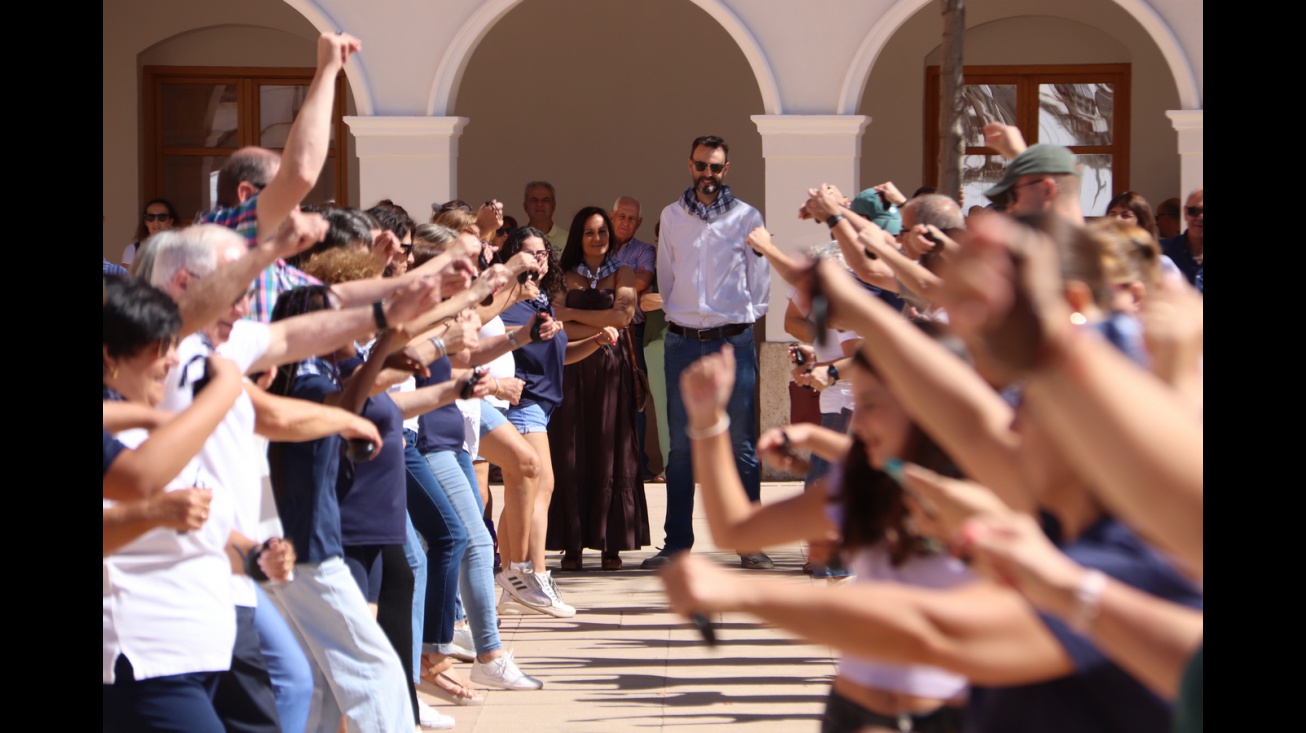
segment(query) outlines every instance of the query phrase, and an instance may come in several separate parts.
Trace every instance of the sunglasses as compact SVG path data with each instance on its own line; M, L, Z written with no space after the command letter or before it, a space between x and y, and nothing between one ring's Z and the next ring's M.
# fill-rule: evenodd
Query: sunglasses
M498 236L512 235L518 229L515 227L504 226L497 229L495 234Z
M723 172L725 168L725 164L711 164L700 161L692 161L693 164L696 171L701 173L710 168L713 174L719 174Z
M1200 206L1189 206L1185 209L1188 216L1195 218L1203 215L1204 208Z
M400 248L402 252L406 254L410 253L413 247L413 243L400 243Z
M146 212L143 216L145 222L166 221L170 221L172 218L171 214L165 213L152 214Z

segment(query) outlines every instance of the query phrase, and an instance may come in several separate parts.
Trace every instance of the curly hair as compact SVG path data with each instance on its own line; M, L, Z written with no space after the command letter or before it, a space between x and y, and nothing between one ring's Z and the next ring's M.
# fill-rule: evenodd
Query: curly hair
M539 282L539 288L542 294L551 299L566 289L562 269L558 263L549 241L541 231L533 227L527 226L518 229L509 236L496 256L496 262L505 263L520 251L525 239L535 237L542 240L550 258L548 271Z

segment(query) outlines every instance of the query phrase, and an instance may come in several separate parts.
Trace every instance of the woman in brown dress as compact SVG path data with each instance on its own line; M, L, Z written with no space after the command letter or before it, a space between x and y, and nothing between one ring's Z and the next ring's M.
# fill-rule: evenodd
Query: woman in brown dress
M602 348L583 360L565 367L563 400L550 421L549 437L556 483L549 511L547 549L564 551L562 570L581 570L583 548L601 550L603 570L621 570L620 550L636 550L650 543L646 500L639 468L632 354L624 332L616 345ZM625 330L633 317L636 294L634 272L611 259L610 242L612 227L608 214L599 207L587 207L575 214L560 262L567 288L554 302L554 313L572 340L584 338L607 326Z

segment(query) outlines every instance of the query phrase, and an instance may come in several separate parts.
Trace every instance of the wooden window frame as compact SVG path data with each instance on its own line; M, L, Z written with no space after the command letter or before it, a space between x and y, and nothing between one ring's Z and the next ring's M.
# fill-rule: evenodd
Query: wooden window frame
M1111 166L1112 196L1129 190L1131 95L1131 64L964 66L964 84L1014 85L1017 89L1016 125L1029 145L1038 144L1038 88L1040 84L1077 83L1113 84L1112 146L1067 146L1075 155L1108 154L1112 156ZM926 71L925 118L926 124L924 174L922 178L926 185L938 186L940 94L940 66L929 66ZM964 155L1000 155L997 151L987 146L966 146Z
M228 156L241 147L259 144L260 124L260 87L272 85L308 85L316 73L314 68L175 66L145 66L143 70L142 113L144 136L143 154L145 195L168 195L163 191L164 161L167 156ZM165 83L230 84L236 86L238 100L237 143L236 147L202 147L186 146L164 147L162 90ZM345 77L342 71L337 77L332 113L333 141L328 150L325 165L333 167L334 181L333 199L341 206L349 206L345 113Z

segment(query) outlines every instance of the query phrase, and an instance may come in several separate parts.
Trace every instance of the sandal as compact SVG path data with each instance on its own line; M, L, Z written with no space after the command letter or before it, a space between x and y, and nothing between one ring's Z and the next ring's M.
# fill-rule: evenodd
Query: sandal
M567 571L579 571L583 569L582 553L565 553L559 565L560 570Z
M438 667L432 667L422 673L422 682L419 686L423 691L453 704L464 706L482 705L486 699L483 694L464 684L447 671L433 671ZM447 660L452 664L452 659Z
M649 482L652 483L657 483L666 484L666 475L665 470L652 477Z
M601 562L601 566L604 571L618 571L622 569L623 565L621 557L616 553L604 553Z

